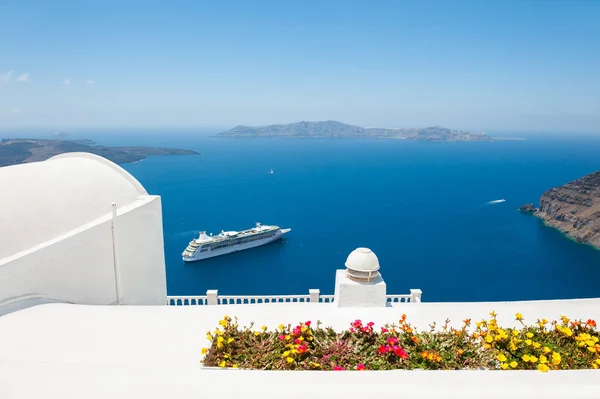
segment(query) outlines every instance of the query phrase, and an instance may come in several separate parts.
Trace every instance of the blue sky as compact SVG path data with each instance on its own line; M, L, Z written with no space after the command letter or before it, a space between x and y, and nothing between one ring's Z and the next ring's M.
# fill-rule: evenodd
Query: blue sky
M364 126L413 127L436 125L479 130L515 130L600 131L600 1L507 0L501 1L332 1L216 1L51 1L1 0L0 11L0 128L153 127L223 127L331 119Z

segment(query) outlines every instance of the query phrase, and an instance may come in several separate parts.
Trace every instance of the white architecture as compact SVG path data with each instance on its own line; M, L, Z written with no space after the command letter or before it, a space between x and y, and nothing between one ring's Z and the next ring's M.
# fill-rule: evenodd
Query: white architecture
M338 330L347 329L353 320L373 321L376 327L397 322L403 313L417 330L428 330L433 321L439 326L448 318L451 326L459 327L464 319L479 320L489 318L489 311L495 311L500 326L519 327L514 314L520 312L527 322L540 318L557 319L563 314L574 319L600 319L600 299L479 303L421 303L421 290L415 289L405 295L387 295L376 254L360 247L349 255L345 270L336 271L335 295L321 295L319 289L312 289L305 295L254 296L222 296L214 289L201 296L170 297L166 298L160 198L148 195L141 185L123 169L99 157L87 154L67 154L34 164L0 168L0 312L0 371L0 399L97 399L230 398L396 398L600 398L600 370L557 371L407 371L273 371L202 368L201 348L209 345L204 332L214 329L225 314L237 318L241 326L253 324L255 329L310 320ZM130 306L101 306L119 304Z
M160 196L150 196L139 182L119 166L101 157L86 153L67 153L52 158L46 161L0 168L0 314L37 303L56 302L102 305L116 304L147 305L164 304L166 299L166 284Z
M377 256L368 248L357 248L349 255L345 264L347 268L346 270L338 270L336 274L334 298L334 302L339 307L385 307L387 303L386 296L386 285L378 271L380 267Z

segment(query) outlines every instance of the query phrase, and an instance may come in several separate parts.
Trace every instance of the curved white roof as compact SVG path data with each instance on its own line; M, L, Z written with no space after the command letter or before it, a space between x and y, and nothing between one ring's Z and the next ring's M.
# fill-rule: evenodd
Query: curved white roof
M56 237L111 212L111 203L115 202L119 208L149 194L137 180L122 168L102 157L87 153L67 153L56 156L45 161L0 168L0 259L24 250Z
M373 253L370 249L361 247L356 249L350 253L345 264L348 269L364 272L377 271L380 267L377 256Z

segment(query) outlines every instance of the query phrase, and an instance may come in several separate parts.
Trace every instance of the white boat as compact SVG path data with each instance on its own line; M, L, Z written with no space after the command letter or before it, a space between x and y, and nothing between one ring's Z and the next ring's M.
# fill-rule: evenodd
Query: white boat
M182 254L182 260L188 262L201 260L260 246L280 239L292 229L282 229L278 226L264 226L256 222L256 227L238 232L239 231L222 231L218 236L207 235L205 231L200 232L199 237L191 241Z
M274 174L274 172L272 168L269 173L270 174Z

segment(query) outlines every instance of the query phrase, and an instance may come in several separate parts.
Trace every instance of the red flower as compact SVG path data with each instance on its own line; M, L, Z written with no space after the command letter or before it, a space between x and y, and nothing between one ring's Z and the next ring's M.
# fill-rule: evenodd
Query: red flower
M395 337L389 337L387 340L388 344L393 345L395 345L398 341L399 340Z
M301 335L301 329L299 327L295 327L297 328L294 328L292 332L293 334L293 335L297 336Z
M367 327L362 327L361 330L361 332L365 333L369 332L370 329Z
M311 323L311 321L307 321L303 324L305 324L305 326L310 327Z
M358 364L357 366L357 370L361 371L365 370L365 365L361 363L362 364Z
M297 345L299 345L301 341L297 338L297 339L294 340L294 343Z
M595 328L597 326L595 321L592 319L588 319L586 323L589 326Z
M283 340L285 340L285 335L283 334L281 335L280 336L279 334L278 339Z
M349 329L350 332L355 333L356 331L356 329L352 327Z
M403 348L399 347L394 347L394 354L399 357L403 359L407 359L408 357L407 353L405 352Z
M371 322L367 323L368 328L369 327L372 327L374 324L374 322Z
M358 329L362 327L362 323L361 320L357 319L358 320L355 320L352 324L353 327Z
M333 370L338 371L344 370L344 368L340 366L335 366L333 369Z
M389 330L387 328L383 327L381 327L381 332L383 333L387 333Z
M303 354L301 353L305 353L307 349L306 345L299 345L297 349L298 353Z
M387 350L386 346L382 345L378 348L378 352L381 354L384 354Z

